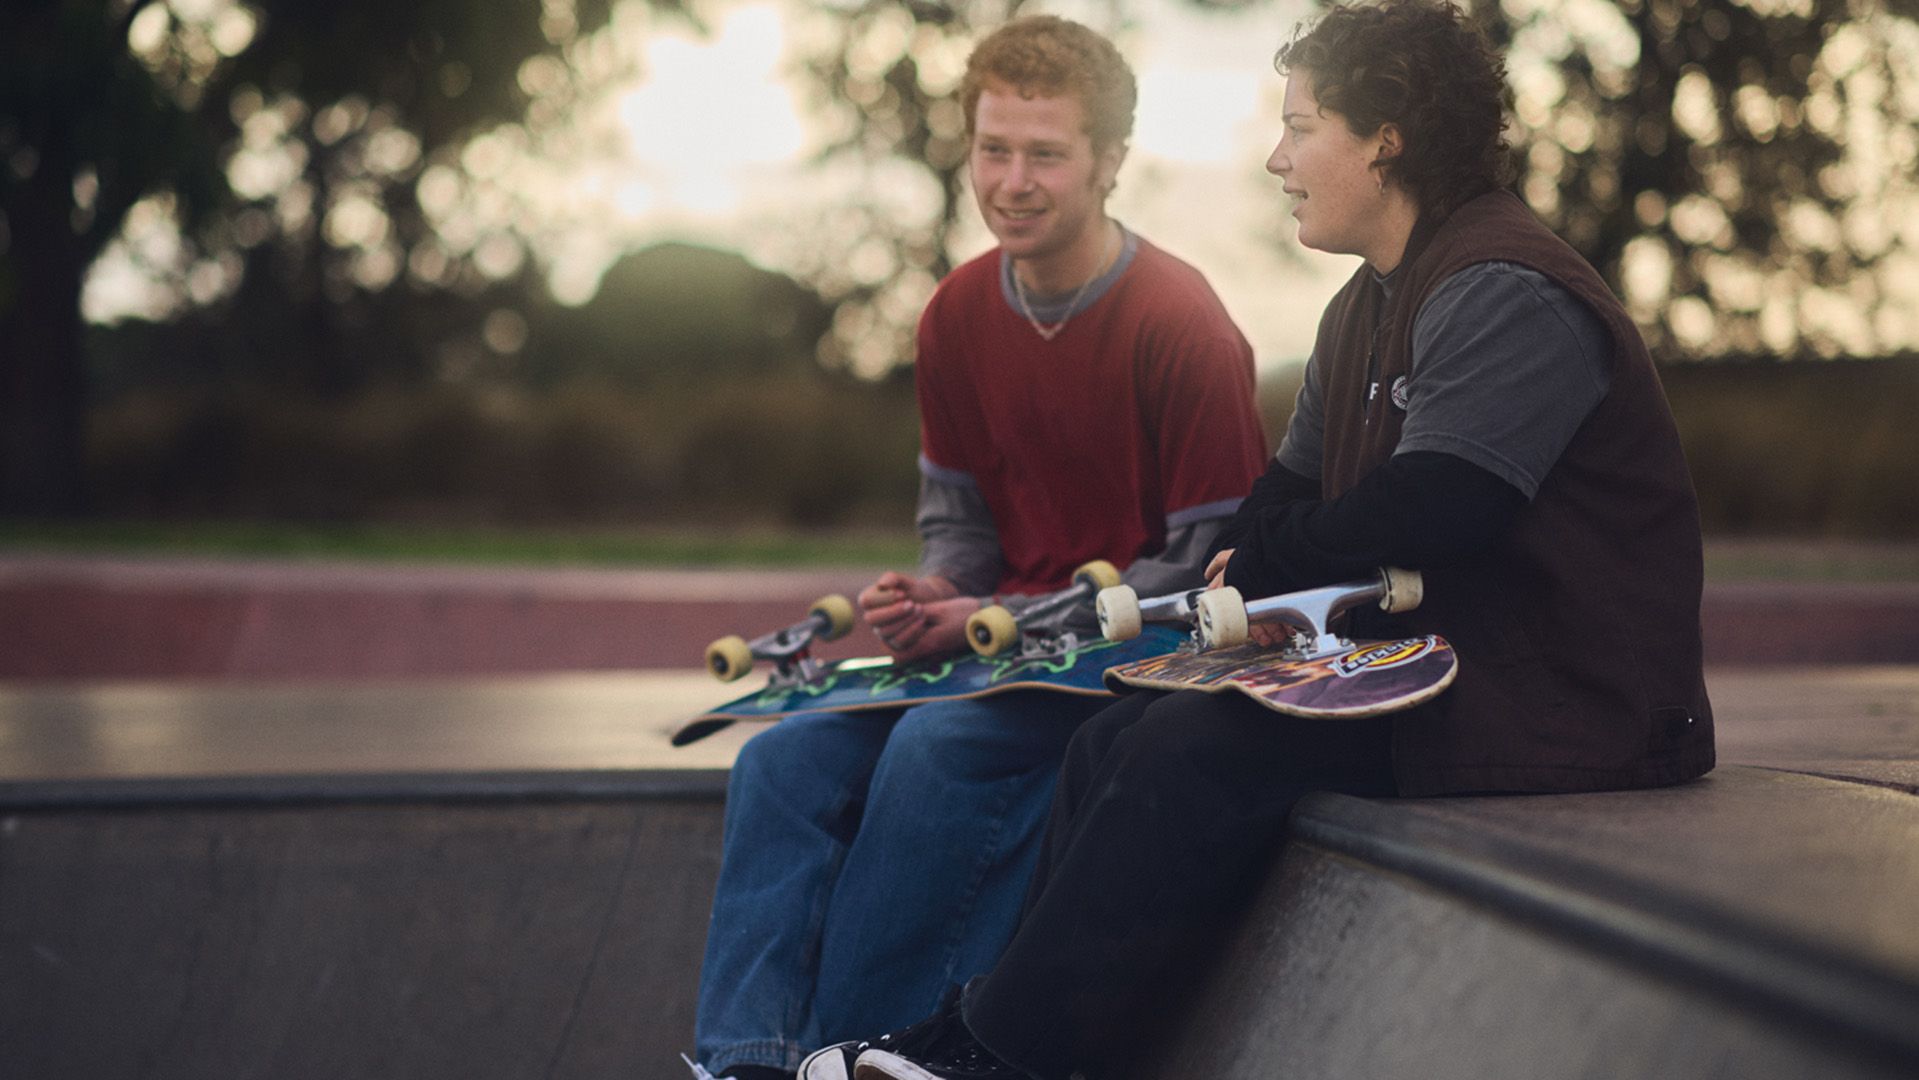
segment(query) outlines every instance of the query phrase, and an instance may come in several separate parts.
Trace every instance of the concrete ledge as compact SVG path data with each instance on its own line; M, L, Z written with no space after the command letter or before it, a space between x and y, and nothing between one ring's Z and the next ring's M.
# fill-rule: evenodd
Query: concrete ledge
M1919 799L1883 789L1735 765L1694 784L1662 791L1550 797L1373 802L1319 795L1301 806L1290 845L1245 917L1206 965L1201 989L1132 1076L1435 1078L1643 1076L1806 1077L1911 1077L1919 1058Z
M347 686L138 684L0 689L0 1076L508 1077L675 1076L677 1052L690 1046L693 992L719 854L723 759L693 769L682 751L664 751L665 732L714 690L701 675L627 674ZM1143 1041L1135 1077L1444 1079L1625 1077L1913 1077L1919 1066L1919 667L1713 669L1723 766L1702 781L1664 790L1567 796L1371 801L1320 795L1302 804L1287 848L1160 1035Z
M720 773L516 775L217 781L8 792L0 812L0 1044L21 1075L194 1077L210 1075L484 1077L673 1075L674 1054L690 1045L692 996L719 851ZM1567 796L1370 801L1323 794L1301 804L1287 848L1163 1031L1143 1040L1133 1080L1366 1077L1370 1080L1616 1077L1911 1077L1919 1063L1919 800L1902 791L1731 765L1694 784L1655 791Z

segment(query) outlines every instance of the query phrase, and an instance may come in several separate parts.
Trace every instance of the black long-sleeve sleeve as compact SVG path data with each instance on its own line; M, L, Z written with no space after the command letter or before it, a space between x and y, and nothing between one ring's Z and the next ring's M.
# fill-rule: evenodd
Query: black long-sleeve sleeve
M1318 479L1306 477L1285 467L1275 457L1261 476L1256 479L1250 491L1213 541L1201 566L1208 562L1221 550L1237 547L1246 535L1252 530L1262 514L1282 507L1297 500L1317 500L1322 496Z
M1396 455L1336 499L1297 498L1242 508L1227 531L1236 550L1227 567L1224 580L1251 599L1363 577L1384 565L1418 569L1441 565L1480 550L1502 532L1528 500L1522 491L1494 474L1452 454L1416 451ZM1305 479L1291 473L1273 480L1273 491L1286 482ZM1255 487L1255 493L1276 472L1286 472L1275 464Z

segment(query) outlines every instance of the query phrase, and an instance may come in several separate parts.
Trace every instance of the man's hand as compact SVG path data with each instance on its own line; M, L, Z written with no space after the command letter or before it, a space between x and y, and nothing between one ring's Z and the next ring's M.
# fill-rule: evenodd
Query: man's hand
M1288 624L1281 622L1253 622L1248 625L1249 641L1266 648L1280 648L1290 644L1295 630ZM1224 586L1224 575L1227 565L1236 549L1228 548L1219 552L1209 563L1205 571L1208 589L1218 589Z
M858 595L862 615L891 656L903 662L952 653L965 649L964 621L983 604L978 598L958 596L958 589L944 577L917 578L889 571Z
M1204 572L1208 582L1207 589L1217 589L1223 587L1224 583L1223 577L1227 566L1237 548L1226 548L1217 553L1209 563Z

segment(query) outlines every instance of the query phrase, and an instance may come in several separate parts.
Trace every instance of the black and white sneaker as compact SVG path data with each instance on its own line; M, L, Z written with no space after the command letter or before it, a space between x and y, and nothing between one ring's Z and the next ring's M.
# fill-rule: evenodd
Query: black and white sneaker
M883 1078L910 1078L914 1080L1026 1080L1023 1074L1001 1062L975 1040L965 1026L960 1010L961 989L951 986L933 1015L900 1031L869 1041L843 1043L828 1047L808 1057L802 1065L798 1080L879 1080Z
M917 1056L885 1050L867 1050L857 1060L853 1080L1029 1080L1026 1074L1000 1061L989 1051L968 1036L965 1048L955 1047L946 1054Z
M934 1015L914 1026L865 1048L857 1057L852 1080L1027 1080L1025 1074L1001 1061L975 1039L962 1018L960 988L951 988Z
M858 1056L874 1044L867 1041L855 1040L827 1046L811 1054L802 1062L798 1074L798 1080L852 1080Z

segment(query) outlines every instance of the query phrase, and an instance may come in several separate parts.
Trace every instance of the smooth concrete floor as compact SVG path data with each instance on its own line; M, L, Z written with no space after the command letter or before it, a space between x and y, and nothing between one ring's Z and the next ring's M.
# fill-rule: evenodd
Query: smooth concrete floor
M77 684L0 684L0 786L262 776L352 776L625 770L716 770L728 767L740 744L763 724L742 724L686 748L672 748L667 739L681 722L746 690L749 684L723 686L697 670L346 683L118 682ZM1863 780L1919 792L1919 666L1717 668L1709 671L1721 761Z

